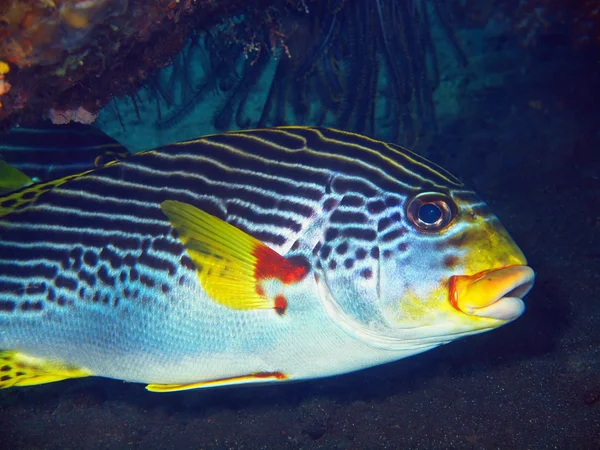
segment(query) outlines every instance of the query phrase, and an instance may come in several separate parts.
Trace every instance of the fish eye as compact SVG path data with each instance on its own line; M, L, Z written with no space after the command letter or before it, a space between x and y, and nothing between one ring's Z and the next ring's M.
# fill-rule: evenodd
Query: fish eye
M448 226L455 215L455 206L451 199L445 195L440 193L424 193L416 196L408 202L407 212L407 216L412 225L422 231L438 231Z
M434 203L425 203L420 206L417 213L419 220L424 223L428 225L433 225L441 218L442 212L439 206Z

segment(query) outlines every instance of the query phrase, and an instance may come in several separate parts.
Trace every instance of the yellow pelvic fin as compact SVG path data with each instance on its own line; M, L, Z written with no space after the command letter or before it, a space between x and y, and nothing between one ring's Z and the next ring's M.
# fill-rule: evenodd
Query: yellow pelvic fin
M32 179L18 169L4 161L0 160L0 195L12 192L35 183Z
M38 183L14 193L10 193L6 196L0 197L0 217L6 216L18 209L20 209L34 203L41 195L69 181L80 177L93 171L92 169L84 172L67 176L59 179L46 182Z
M0 351L0 389L16 386L26 386L50 383L66 379L86 377L93 374L88 370L68 365L61 362L29 356L18 352L6 351Z
M256 239L232 225L191 205L175 201L166 201L161 204L161 208L178 234L188 254L196 266L198 278L207 295L216 302L229 308L242 310L272 308L281 313L281 300L266 297L260 283L263 279L274 278L286 283L297 281L307 272L305 267L295 265Z
M287 379L286 375L280 372L258 372L242 376L219 379L187 384L150 384L146 386L147 391L162 393L204 388L228 386L257 383L265 383L275 381L282 381Z

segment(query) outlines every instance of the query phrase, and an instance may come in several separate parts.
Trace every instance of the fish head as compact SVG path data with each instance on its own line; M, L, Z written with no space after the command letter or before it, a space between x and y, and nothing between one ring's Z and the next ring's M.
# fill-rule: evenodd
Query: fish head
M379 224L375 246L365 258L360 257L366 252L356 242L348 241L333 246L332 255L343 245L344 254L352 254L352 264L334 264L321 262L323 278L317 280L321 296L331 317L343 326L352 335L377 347L416 353L459 338L493 329L516 319L525 311L523 298L533 286L535 273L527 264L525 256L494 214L474 193L453 181L450 186L425 186L406 195L398 203L396 209L374 222ZM395 217L395 224L389 227L389 217Z
M444 192L422 192L408 199L405 211L409 237L403 249L407 254L384 260L381 265L383 287L380 299L393 323L402 326L418 326L420 321L452 333L470 334L498 327L519 317L525 309L522 299L533 286L534 272L527 264L525 256L495 215L472 191L461 190ZM402 280L399 294L392 279Z

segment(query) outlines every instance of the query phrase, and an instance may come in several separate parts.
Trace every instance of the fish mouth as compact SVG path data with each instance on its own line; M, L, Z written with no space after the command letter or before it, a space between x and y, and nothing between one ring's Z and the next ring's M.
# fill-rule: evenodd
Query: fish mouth
M450 278L449 299L454 308L468 315L505 321L511 321L519 317L523 312L525 308L522 298L530 291L534 283L535 273L529 266L516 265L483 271L473 275L455 275Z

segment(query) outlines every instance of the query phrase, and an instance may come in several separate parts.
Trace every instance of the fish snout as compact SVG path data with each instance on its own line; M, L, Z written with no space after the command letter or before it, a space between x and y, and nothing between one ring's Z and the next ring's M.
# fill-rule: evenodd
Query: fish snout
M450 303L458 310L468 315L500 320L505 321L511 321L519 317L523 312L525 308L522 298L530 291L534 284L535 274L531 268L525 265L515 265L483 271L472 275L455 275L450 278L449 297Z

